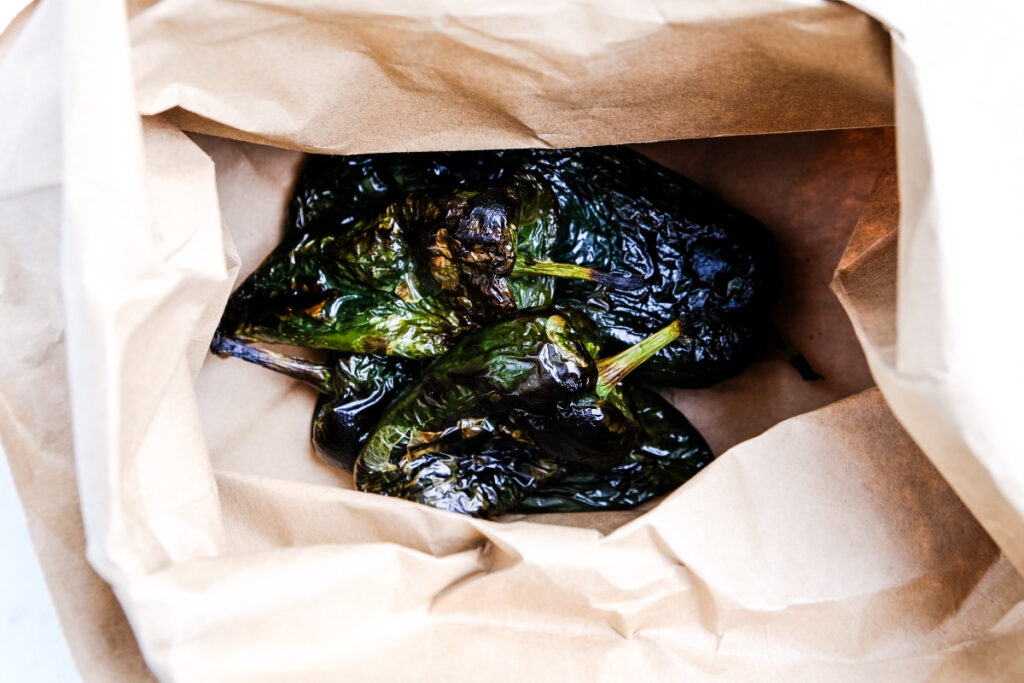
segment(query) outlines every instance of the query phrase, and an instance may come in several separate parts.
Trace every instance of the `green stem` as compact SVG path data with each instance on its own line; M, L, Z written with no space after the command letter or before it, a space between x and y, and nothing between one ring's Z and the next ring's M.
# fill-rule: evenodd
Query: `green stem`
M224 336L218 331L214 336L210 346L211 350L219 355L230 355L275 371L305 383L323 393L331 392L330 372L329 367L303 359L249 346L233 338Z
M603 399L623 378L669 344L683 336L682 324L680 320L675 320L669 325L616 355L597 361L598 378L596 389L597 395Z
M642 278L635 276L617 273L609 273L573 264L537 260L530 258L521 258L516 261L512 271L512 277L527 275L543 275L566 279L582 279L618 289L632 289L638 287L642 282Z

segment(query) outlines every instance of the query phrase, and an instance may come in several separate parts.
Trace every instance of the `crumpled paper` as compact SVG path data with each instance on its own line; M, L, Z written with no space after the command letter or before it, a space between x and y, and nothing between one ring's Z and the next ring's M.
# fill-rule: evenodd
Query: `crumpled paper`
M239 268L251 268L273 241L289 183L302 159L295 152L189 136L180 127L302 149L369 150L382 144L369 129L388 131L389 148L569 144L863 125L887 96L881 32L844 6L817 3L748 5L741 17L713 5L658 3L636 8L615 2L538 13L538 4L496 40L488 11L456 3L429 15L401 6L302 10L301 5L197 2L134 5L131 31L117 7L43 4L0 67L0 93L26 94L23 120L1 131L5 349L0 359L0 433L76 662L94 680L135 680L144 674L108 591L83 565L74 480L77 480L90 563L114 588L150 669L162 680L645 679L718 676L726 680L1004 679L1024 674L1019 654L1024 581L891 414L855 352L858 337L886 397L875 348L900 347L901 334L892 335L892 306L918 283L901 268L898 298L894 268L892 142L885 130L664 144L643 151L686 170L742 207L762 215L794 257L782 321L816 363L815 349L843 350L823 385L782 392L775 383L787 369L779 358L705 395L676 395L724 454L701 475L639 516L552 515L489 523L346 489L345 478L308 457L309 395L279 377L206 355L206 345ZM651 97L644 117L606 88L629 77L648 83L644 72L603 74L624 44L650 60L699 61L708 73L746 73L773 52L783 74L813 74L848 106L804 111L812 125L797 126L777 110L737 112L737 97L715 96L697 129ZM532 36L579 36L558 48L570 65L592 75L582 119L559 89L535 82L557 135L523 134L510 92L449 78L442 59L407 63L409 35L427 36L423 24L485 62L540 52ZM462 106L487 115L443 138L436 111L380 108L419 90L457 95L444 110L450 128ZM309 50L333 40L406 87L390 94L376 81L313 59ZM692 37L710 31L733 48L722 53L696 42L692 52L632 37L643 16ZM307 107L337 78L351 117L343 146L329 137L337 111ZM63 119L57 118L54 52L48 38L67 21ZM824 294L832 264L842 263L834 285L855 326L840 329ZM900 206L915 208L906 155L923 152L900 134ZM148 94L176 92L166 116L140 119ZM838 35L862 51L850 59L830 59ZM207 91L188 83L205 69L221 71ZM397 23L420 33L394 33L394 46L375 42ZM278 59L254 50L253 29ZM854 232L845 256L839 256L841 232ZM750 414L750 392L768 391ZM910 403L926 415L929 396ZM105 79L105 97L97 97L97 78Z
M1015 199L1024 180L1021 152L1024 147L1024 134L1017 122L1024 111L1024 95L1011 84L1024 80L1024 45L1017 38L1020 17L1000 3L959 7L948 15L915 3L861 3L894 28L894 59L899 168L899 239L879 245L875 278L888 282L884 288L868 288L853 274L840 272L834 287L849 311L874 377L895 414L1015 565L1024 572L1024 431L1017 428L1024 364L1019 361L1019 316L1008 307L1020 291L1018 258L1024 248L1024 232L1006 227L1020 222Z
M140 2L131 25L137 102L142 114L167 113L168 120L186 129L291 148L334 153L544 146L574 146L790 131L888 125L892 119L888 37L877 23L843 5L810 0L760 0L738 3L590 0L580 3L527 0L480 3L469 0L430 2L344 0L325 6L284 1L207 3L203 0L166 0L152 6Z

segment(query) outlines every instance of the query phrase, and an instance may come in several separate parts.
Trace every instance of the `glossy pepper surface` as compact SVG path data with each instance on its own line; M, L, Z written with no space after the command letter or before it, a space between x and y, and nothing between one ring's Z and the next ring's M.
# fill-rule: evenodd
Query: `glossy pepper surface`
M296 191L290 222L300 231L320 222L344 222L347 216L367 209L376 210L412 191L467 191L503 182L522 174L538 179L540 191L550 193L558 242L550 258L605 272L626 272L643 283L631 288L596 287L590 282L558 281L556 303L580 307L595 320L608 349L624 348L680 316L685 320L687 340L667 348L638 372L648 380L682 386L704 386L736 374L760 355L766 340L774 335L768 318L780 290L777 252L771 236L760 222L735 209L691 181L623 147L563 150L525 150L332 157L313 157Z
M536 177L524 172L485 187L410 192L389 201L370 201L341 213L334 203L327 209L300 211L282 243L231 297L221 327L223 334L245 340L284 343L349 352L421 358L438 356L461 334L519 309L550 304L556 276L638 284L629 278L620 279L571 264L555 264L546 259L557 245L557 222L553 220L554 197Z
M634 384L625 384L620 389L635 425L636 438L623 460L606 470L578 462L560 463L559 473L532 490L519 501L515 511L526 513L591 511L596 510L628 509L679 487L714 459L703 437L679 411L654 391Z
M671 325L613 358L598 360L599 334L591 321L573 309L549 309L523 313L471 334L425 369L419 380L395 399L363 446L354 469L356 484L359 489L412 500L448 510L489 518L513 510L533 511L628 507L673 488L713 457L700 436L679 413L643 389L622 389L618 382L630 371L680 335L680 325Z

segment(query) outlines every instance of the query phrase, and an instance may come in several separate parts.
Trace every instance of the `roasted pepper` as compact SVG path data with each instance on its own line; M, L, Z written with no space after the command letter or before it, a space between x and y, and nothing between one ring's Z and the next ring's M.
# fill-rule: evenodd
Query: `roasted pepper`
M488 517L518 509L529 511L627 507L677 486L713 457L700 436L679 413L643 390L621 390L618 383L630 372L682 334L678 321L614 357L598 360L599 335L591 320L571 308L524 312L469 335L426 368L418 382L405 389L387 410L359 453L354 472L358 489L401 497L455 512Z
M603 509L626 509L678 488L712 460L713 456L702 436L682 414L656 392L635 384L625 384L619 389L633 419L637 436L625 459L606 470L583 463L564 462L560 464L558 476L550 478L532 490L517 504L515 511L526 513L585 511ZM552 433L561 435L563 440L571 440L572 433L553 425Z
M779 339L768 318L780 291L778 256L771 236L760 222L735 209L687 179L621 147L562 150L523 150L311 158L292 205L292 223L299 228L323 221L338 221L363 207L378 206L412 191L465 191L504 182L523 173L542 179L560 231L553 259L601 271L628 272L643 281L639 287L612 288L568 281L558 283L557 303L578 306L594 319L608 348L623 348L682 315L688 340L665 349L639 372L648 380L682 386L704 386L736 374L761 354L766 342ZM809 380L817 377L802 358L782 341L795 364Z
M435 357L448 348L460 334L518 309L549 304L554 293L554 277L581 278L625 287L639 284L632 278L599 273L575 264L556 264L545 260L557 243L557 222L553 220L554 198L534 176L520 172L498 186L483 189L412 193L388 204L371 203L338 219L336 211L306 212L284 241L231 297L220 329L224 335L245 340L284 343L358 353L393 355L415 358Z

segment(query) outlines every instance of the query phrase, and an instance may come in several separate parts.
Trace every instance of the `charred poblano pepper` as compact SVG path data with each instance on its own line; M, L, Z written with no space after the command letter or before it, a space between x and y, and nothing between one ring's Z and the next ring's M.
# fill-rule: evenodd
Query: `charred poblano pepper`
M600 336L590 320L571 308L527 312L494 324L467 337L425 369L419 381L402 392L385 413L359 453L354 472L358 489L401 497L455 512L488 517L518 509L530 511L629 507L677 486L712 458L709 449L683 416L642 390L620 390L619 383L624 376L682 334L678 321L612 358L597 360Z
M585 291L565 282L558 299L583 307L596 322L611 350L632 344L680 315L686 323L686 340L666 348L637 372L640 378L683 386L705 386L736 374L761 354L770 325L769 317L780 292L777 248L763 224L731 207L688 180L628 150L581 150L565 155L537 155L537 168L548 168L555 179L561 216L569 236L558 255L576 264L614 266L643 277L643 284L627 293L605 289Z
M522 172L491 188L411 193L390 203L371 202L338 218L337 211L305 212L285 240L231 297L220 329L226 336L245 340L283 343L348 352L422 358L438 356L460 335L521 308L550 304L554 291L554 277L582 278L629 287L639 284L629 277L619 278L572 264L555 264L545 259L557 244L557 223L553 218L554 198L534 176Z
M678 488L712 460L713 456L701 435L679 411L653 390L627 383L621 387L622 396L633 418L637 437L627 452L626 458L606 470L583 463L564 462L560 466L558 476L550 478L527 494L518 504L514 511L529 513L624 509L634 507L654 497ZM572 435L563 431L561 437L567 441Z
M524 173L543 180L544 188L553 195L554 217L561 232L552 259L602 271L629 272L643 281L639 287L613 288L560 280L556 302L579 307L594 319L608 348L623 348L680 316L686 321L688 340L665 349L639 372L647 380L683 386L705 386L738 373L761 353L765 343L779 338L768 320L780 292L778 258L772 237L761 223L730 206L687 179L623 147L563 150L524 150L331 157L314 157L297 189L292 208L292 223L299 228L323 221L345 221L344 217L366 206L380 206L411 191L460 191L492 185ZM806 379L818 377L790 347L787 351Z

